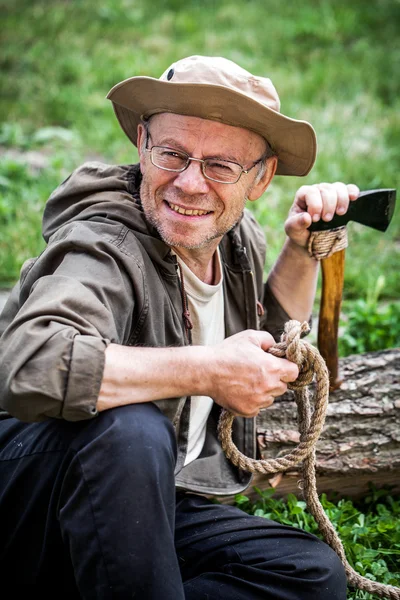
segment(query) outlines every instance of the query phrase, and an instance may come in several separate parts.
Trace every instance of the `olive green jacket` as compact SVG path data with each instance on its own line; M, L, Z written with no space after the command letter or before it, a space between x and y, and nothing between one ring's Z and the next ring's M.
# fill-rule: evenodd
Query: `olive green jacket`
M181 346L189 343L183 315L183 299L176 259L144 216L140 201L140 173L137 165L115 166L87 162L57 188L47 203L43 218L43 234L48 246L39 257L26 262L0 318L0 406L10 415L29 422L52 418L62 418L70 421L97 418L96 403L102 379L105 349L109 343L150 347ZM263 282L265 251L264 235L250 212L246 210L240 223L224 237L220 244L221 258L224 276L225 332L228 337L242 330L264 328L278 338L288 317ZM156 402L176 427L178 443L177 486L207 494L232 494L243 490L250 483L250 476L233 467L224 456L216 436L219 408L216 404L209 419L205 446L199 458L183 469L188 431L190 398L175 398ZM253 457L256 451L254 419L236 418L234 424L234 441L241 451Z

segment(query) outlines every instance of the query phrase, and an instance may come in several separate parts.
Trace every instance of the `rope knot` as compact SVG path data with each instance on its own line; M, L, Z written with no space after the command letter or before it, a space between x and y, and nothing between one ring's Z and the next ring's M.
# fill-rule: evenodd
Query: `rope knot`
M296 364L299 369L299 375L295 382L288 384L289 389L296 390L309 385L313 381L315 368L315 352L311 345L301 339L301 337L309 332L310 328L307 322L300 323L297 321L291 320L286 323L284 331L281 336L281 341L269 349L268 352L279 357L285 357Z

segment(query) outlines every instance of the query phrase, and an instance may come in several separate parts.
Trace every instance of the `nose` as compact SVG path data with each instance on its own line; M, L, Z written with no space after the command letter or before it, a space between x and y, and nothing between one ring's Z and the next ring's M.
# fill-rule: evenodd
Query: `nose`
M182 172L177 174L174 180L174 185L180 189L184 193L189 195L202 194L208 193L209 189L209 182L203 175L201 162L195 160L191 160L188 167Z

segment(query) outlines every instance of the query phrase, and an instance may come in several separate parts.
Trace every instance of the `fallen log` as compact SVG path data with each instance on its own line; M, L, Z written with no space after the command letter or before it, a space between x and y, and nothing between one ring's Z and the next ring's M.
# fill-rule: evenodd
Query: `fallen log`
M343 382L340 388L330 394L325 426L316 447L317 465L316 470L318 491L356 498L365 494L371 482L377 487L390 486L395 494L400 492L400 347L383 351L350 356L339 360L340 372ZM272 406L262 411L257 419L257 437L260 454L264 459L284 455L300 442L297 424L297 412L293 392L289 391L277 399ZM263 489L275 487L275 497L284 497L290 492L302 496L298 483L300 475L296 467L270 480L266 475L256 475L246 493L250 497L254 496L253 486ZM233 499L226 498L227 503Z

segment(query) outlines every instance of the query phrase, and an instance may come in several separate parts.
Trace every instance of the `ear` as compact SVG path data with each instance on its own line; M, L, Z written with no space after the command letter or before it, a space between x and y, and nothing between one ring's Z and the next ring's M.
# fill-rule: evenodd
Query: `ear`
M260 180L255 184L252 187L248 193L248 200L254 201L261 197L268 187L272 180L275 174L277 167L278 158L275 156L266 159L266 168L264 173Z

